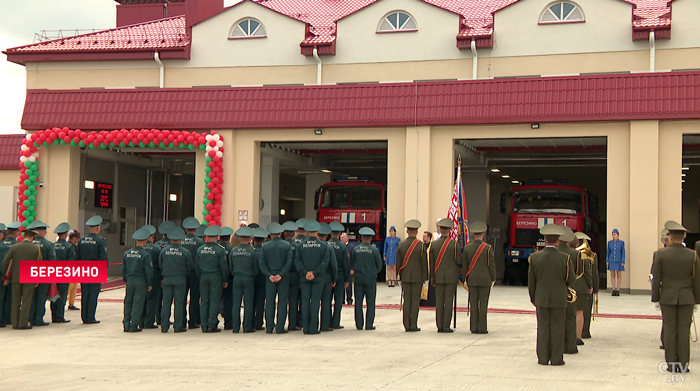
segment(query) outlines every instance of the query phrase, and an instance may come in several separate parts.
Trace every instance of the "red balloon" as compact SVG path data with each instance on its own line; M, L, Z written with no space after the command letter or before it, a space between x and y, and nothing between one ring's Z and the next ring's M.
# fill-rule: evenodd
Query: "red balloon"
M189 144L193 144L195 142L195 138L192 136L188 136L187 139L187 143Z
M177 141L180 143L184 143L185 141L185 137L181 135L177 136Z
M195 147L193 148L197 148L201 145L197 142L199 141L195 141L191 144Z
M21 174L20 175L20 179L22 182L28 179L30 177L24 173L23 173Z
M105 138L103 137L105 136L99 135L95 137L96 141L100 144L103 143Z
M28 186L23 183L21 185L20 183L19 189L21 193L22 191L22 193L28 189Z
M205 220L209 222L211 222L211 221L213 217L214 216L208 215L206 217L205 215Z
M140 142L144 140L144 135L140 133L138 135L137 133L136 139Z
M158 140L161 141L165 140L166 136L165 135L161 133L162 134L158 134L157 137Z
M205 208L210 211L211 210L214 208L214 205L210 203L208 204L207 204Z
M170 144L170 140L168 140L167 138L163 140L162 143L166 146Z
M98 141L97 140L93 141L92 146L93 144L96 148L100 146L102 144Z
M206 138L204 136L200 136L198 139L199 144L205 144L206 142Z
M207 188L211 190L212 189L216 186L215 185L212 179L212 182L207 183Z
M86 139L88 143L93 143L95 141L95 137L92 134L88 136L87 137Z
M176 147L180 145L180 142L176 139L177 140L173 140L172 143L175 147Z
M130 142L134 140L134 135L131 133L127 133L126 136L126 140L127 138L128 142Z
M75 131L71 130L70 129L67 133L68 136L72 138L75 137L76 134Z
M223 177L223 171L221 171L215 174L218 178L222 179Z
M153 141L156 137L152 132L149 132L146 136L146 137L149 141Z
M222 204L220 203L215 203L217 204L212 204L214 205L214 209L219 210L221 210Z
M208 193L207 195L207 199L209 200L213 200L215 197L213 193Z
M208 155L213 158L216 156L216 152L212 150L208 152Z
M216 175L216 174L212 172L211 172L208 174L209 178L213 178L212 179L217 176Z
M177 138L174 135L170 134L167 136L167 140L170 142L172 142Z
M212 168L215 167L215 164L213 160L209 162L208 163L208 167Z
M208 144L211 147L215 147L217 143L216 144L216 140L213 140L213 139L209 141Z
M19 201L22 202L28 199L28 197L23 194L19 196ZM19 208L21 211L26 210L26 207L24 205L20 205Z
M215 164L220 165L221 159L221 158L214 156L212 159L212 160Z
M31 140L34 141L38 140L39 136L37 133L35 133L31 135Z
M67 135L67 133L65 132L60 132L58 135L59 138L64 139Z
M221 190L217 187L213 187L215 188L211 189L211 193L213 193L215 195L219 194Z
M216 177L215 178L214 177L210 183L212 183L216 185L219 185L221 181L220 178Z
M63 139L64 142L68 144L69 143L72 141L72 138L68 136L65 136Z
M105 140L109 143L113 142L114 140L114 136L112 134L108 134L105 138Z
M77 143L76 144L80 142L81 140L79 136L75 136L74 138L73 136L73 142Z

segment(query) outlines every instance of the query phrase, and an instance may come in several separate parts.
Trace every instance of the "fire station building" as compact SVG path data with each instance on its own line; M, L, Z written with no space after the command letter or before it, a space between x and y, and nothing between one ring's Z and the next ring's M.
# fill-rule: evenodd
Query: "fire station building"
M661 246L659 232L667 219L679 221L691 231L692 245L700 229L700 6L697 0L266 0L246 0L225 9L222 0L116 0L117 28L4 50L7 60L26 67L28 92L21 126L28 134L57 127L87 131L130 129L183 130L219 134L223 139L223 186L221 222L236 227L239 220L264 223L302 217L315 218L314 191L338 176L367 176L386 185L386 223L400 228L407 219L418 218L426 231L435 231L434 221L448 212L460 156L469 220L484 220L490 225L489 239L501 253L511 236L510 195L514 186L554 181L584 188L598 200L581 206L602 259L613 227L619 230L628 250L622 292L646 293L653 252ZM108 220L104 232L113 258L127 249L133 228L167 219L179 221L190 214L202 219L206 150L148 147L85 148L57 145L39 148L41 170L37 217L53 226L65 220L78 228L91 214L100 213ZM112 185L108 205L96 203L91 182ZM500 208L502 193L506 210Z

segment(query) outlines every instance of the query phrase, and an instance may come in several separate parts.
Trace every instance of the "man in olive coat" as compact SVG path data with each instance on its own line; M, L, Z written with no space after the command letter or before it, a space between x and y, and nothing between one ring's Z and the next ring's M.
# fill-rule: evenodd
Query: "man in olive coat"
M267 232L272 236L272 240L263 245L260 255L260 269L267 280L265 306L265 316L266 332L270 335L273 331L273 327L276 323L276 334L286 334L285 325L287 317L287 309L289 288L288 274L292 264L294 253L291 244L283 240L281 236L284 229L279 223L273 222L266 226ZM275 312L277 316L275 324Z
M187 332L187 322L185 316L186 311L185 306L187 283L187 275L194 270L194 263L191 253L180 244L185 237L184 229L173 226L168 233L170 244L165 246L161 251L159 257L159 264L163 279L162 283L163 295L163 304L161 312L161 332L167 333L170 327L170 320L171 310L174 300L174 310L173 310L175 321L173 325L175 333Z
M491 245L484 242L485 234L488 228L484 222L476 221L470 225L470 231L474 237L474 241L466 246L464 250L462 263L463 267L462 271L465 276L465 281L468 287L471 312L470 313L470 329L471 333L480 334L488 334L487 321L487 310L491 287L496 280L496 273L495 262L493 258Z
M223 288L228 286L228 271L227 254L225 248L217 242L219 236L221 232L221 227L212 224L203 231L207 241L203 245L198 248L195 258L195 270L200 279L199 283L201 300L200 313L200 317L202 321L201 327L203 333L213 333L222 331L218 326L218 315L222 296Z
M147 293L152 290L153 271L153 267L151 255L144 247L148 238L151 236L150 232L145 226L133 233L132 237L136 242L135 246L125 252L123 257L123 261L121 267L121 274L123 279L126 284L126 294L124 302L123 332L141 332L142 328L144 309Z
M382 259L378 249L371 245L371 239L375 236L375 232L369 227L362 227L358 232L361 236L362 242L353 248L352 257L352 268L355 279L355 322L357 330L361 330L364 326L365 330L375 330L374 322L375 316L377 281L377 274L381 271L382 263ZM366 301L366 322L363 316L363 301Z
M573 284L575 277L568 254L558 251L555 246L564 232L561 227L553 224L549 224L541 227L540 232L544 236L546 248L532 254L529 259L528 287L531 304L536 307L537 317L537 348L538 364L545 365L564 365L563 354L564 325L565 311L567 304L567 287Z
M14 244L5 255L0 266L3 276L3 284L6 286L11 283L12 287L12 296L11 321L13 329L23 330L33 328L29 320L34 290L37 284L20 284L20 261L29 260L42 260L42 255L38 246L32 243L35 237L36 233L30 229L24 229L24 235L25 239L21 242Z
M440 237L432 243L429 253L430 269L432 274L431 279L432 284L436 286L436 321L438 333L451 333L455 331L449 327L452 319L452 313L453 303L456 293L456 288L459 282L459 276L461 264L461 256L458 256L457 246L457 242L449 238L449 231L454 226L454 222L446 218L438 220L437 224L440 229Z
M576 302L571 303L567 303L565 315L565 327L564 354L573 354L578 353L577 345L576 330L577 323L576 318ZM576 277L575 267L579 259L579 253L568 244L576 239L575 235L571 229L566 226L560 225L563 232L558 241L557 249L561 252L569 256L570 268ZM580 297L577 291L578 300L584 300L587 292L580 292ZM576 288L576 282L572 280L571 287Z
M659 303L662 314L664 335L665 357L669 371L685 373L689 370L688 366L690 353L690 328L694 305L700 304L700 276L698 276L700 266L697 253L684 247L682 242L687 232L686 228L674 221L667 221L664 227L669 230L668 238L669 246L656 252L654 256L652 287L652 302Z
M407 221L404 225L408 236L406 240L402 240L398 245L396 254L398 276L401 284L403 297L403 325L406 332L416 332L421 330L417 325L417 321L419 313L419 305L423 283L429 279L427 260L424 249L427 249L427 244L417 238L418 230L421 226L420 222L416 219Z
M34 291L32 306L30 313L30 321L33 326L45 326L49 324L43 320L46 310L46 302L50 283L39 283L37 287ZM54 245L45 238L49 225L37 219L27 227L37 233L33 243L41 248L42 256L42 260L47 261L52 261L56 260Z

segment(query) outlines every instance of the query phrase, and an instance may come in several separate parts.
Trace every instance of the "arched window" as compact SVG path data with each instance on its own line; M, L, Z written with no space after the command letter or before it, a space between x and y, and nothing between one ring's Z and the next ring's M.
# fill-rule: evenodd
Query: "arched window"
M230 34L230 38L262 38L266 37L266 31L263 24L259 21L255 19L251 18L246 18L237 22L234 26Z
M378 28L377 32L404 32L417 31L417 25L415 20L409 13L402 11L392 11L383 18L382 19Z
M555 2L557 3L550 4L543 12L540 18L540 23L547 24L556 23L579 22L584 22L585 20L583 12L579 6L571 2Z

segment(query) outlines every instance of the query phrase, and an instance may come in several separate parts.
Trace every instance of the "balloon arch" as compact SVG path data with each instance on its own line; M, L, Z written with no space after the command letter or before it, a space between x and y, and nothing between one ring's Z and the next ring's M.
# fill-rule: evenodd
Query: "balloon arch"
M74 130L65 127L44 130L27 135L21 147L20 158L19 204L18 217L24 228L36 219L38 200L38 182L40 175L39 147L46 147L62 145L77 146L83 148L96 149L140 147L199 150L206 151L205 183L203 216L205 225L221 225L221 212L223 189L223 137L215 132L209 134L176 130L140 129L86 132L78 129Z

